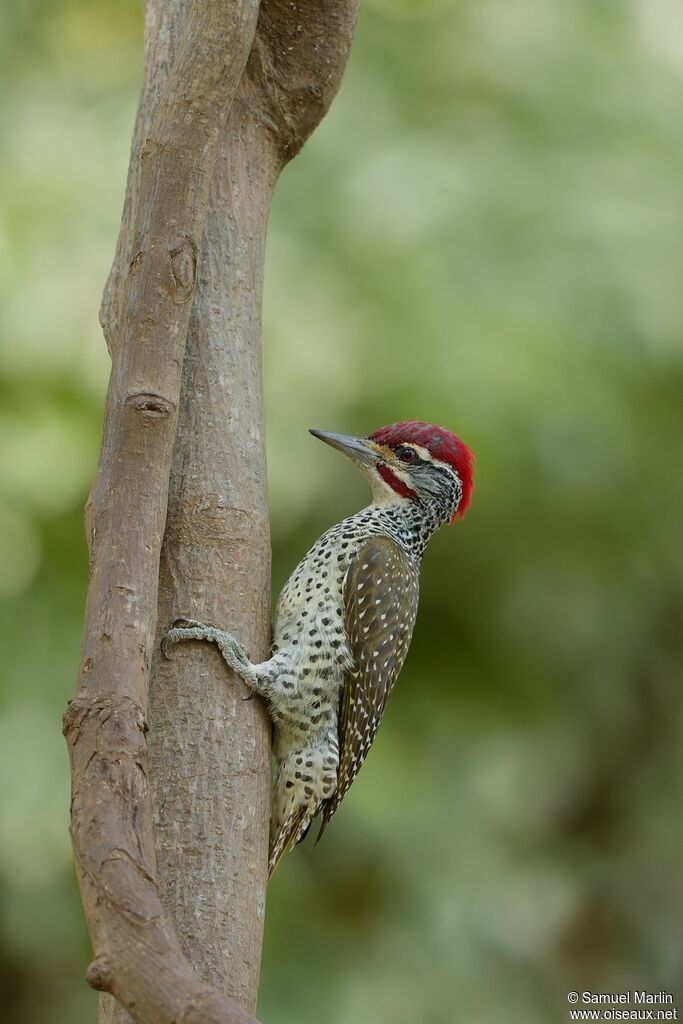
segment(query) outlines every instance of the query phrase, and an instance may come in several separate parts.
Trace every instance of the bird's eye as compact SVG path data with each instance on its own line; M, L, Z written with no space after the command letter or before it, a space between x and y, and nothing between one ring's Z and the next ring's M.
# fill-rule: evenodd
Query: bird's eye
M417 453L411 448L406 446L397 447L395 454L400 461L404 463L411 463L415 461L417 457Z

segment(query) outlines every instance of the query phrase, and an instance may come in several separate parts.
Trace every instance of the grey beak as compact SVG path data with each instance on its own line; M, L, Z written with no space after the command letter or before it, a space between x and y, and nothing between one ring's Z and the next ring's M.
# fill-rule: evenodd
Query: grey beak
M310 433L315 437L341 452L349 458L364 465L373 465L380 461L380 456L371 448L367 444L365 439L337 433L310 429Z

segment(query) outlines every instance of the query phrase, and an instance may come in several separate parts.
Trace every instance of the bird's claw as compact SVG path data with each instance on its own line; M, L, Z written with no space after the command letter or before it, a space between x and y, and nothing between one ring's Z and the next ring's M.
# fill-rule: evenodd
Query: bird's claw
M169 645L178 642L178 638L171 635L175 629L201 628L202 624L197 620L181 617L174 620L171 627L162 638L160 642L160 649L163 657L167 660L172 660L169 651Z
M186 640L205 640L216 644L224 660L230 669L243 679L251 672L250 655L246 648L234 637L217 628L193 619L182 617L174 620L173 624L161 640L160 647L164 659L170 660L169 645ZM247 681L250 693L243 699L252 699L254 691Z
M197 620L181 617L174 620L171 629L182 628L198 628L204 625Z
M170 630L161 638L160 645L160 650L162 655L164 659L169 661L172 660L168 648L168 643L174 641L169 641L168 633Z

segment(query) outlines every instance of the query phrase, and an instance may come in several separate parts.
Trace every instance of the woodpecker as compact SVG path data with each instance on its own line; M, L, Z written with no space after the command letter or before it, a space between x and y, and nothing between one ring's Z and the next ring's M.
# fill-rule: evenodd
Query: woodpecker
M425 422L409 421L386 426L363 438L317 430L309 433L344 454L369 480L373 493L370 505L324 532L295 569L280 594L276 610L272 655L267 661L254 665L242 644L227 632L191 619L177 619L162 641L162 652L168 657L169 644L199 639L215 643L228 666L247 683L249 694L265 697L273 726L273 751L277 763L273 787L270 839L269 878L283 855L304 837L316 816L321 815L320 837L355 778L374 739L389 696L407 655L418 607L420 564L428 541L440 526L454 522L468 507L473 487L473 454L461 439L446 429Z

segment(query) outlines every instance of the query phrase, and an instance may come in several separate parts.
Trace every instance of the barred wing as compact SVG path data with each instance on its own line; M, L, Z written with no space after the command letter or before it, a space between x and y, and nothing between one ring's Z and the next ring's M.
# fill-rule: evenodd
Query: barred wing
M417 612L419 588L419 565L387 536L374 536L365 541L348 571L344 587L345 625L355 668L346 679L340 701L339 726L340 752L337 790L324 805L321 833L335 812L355 778L375 737L389 695L404 663L410 642Z

